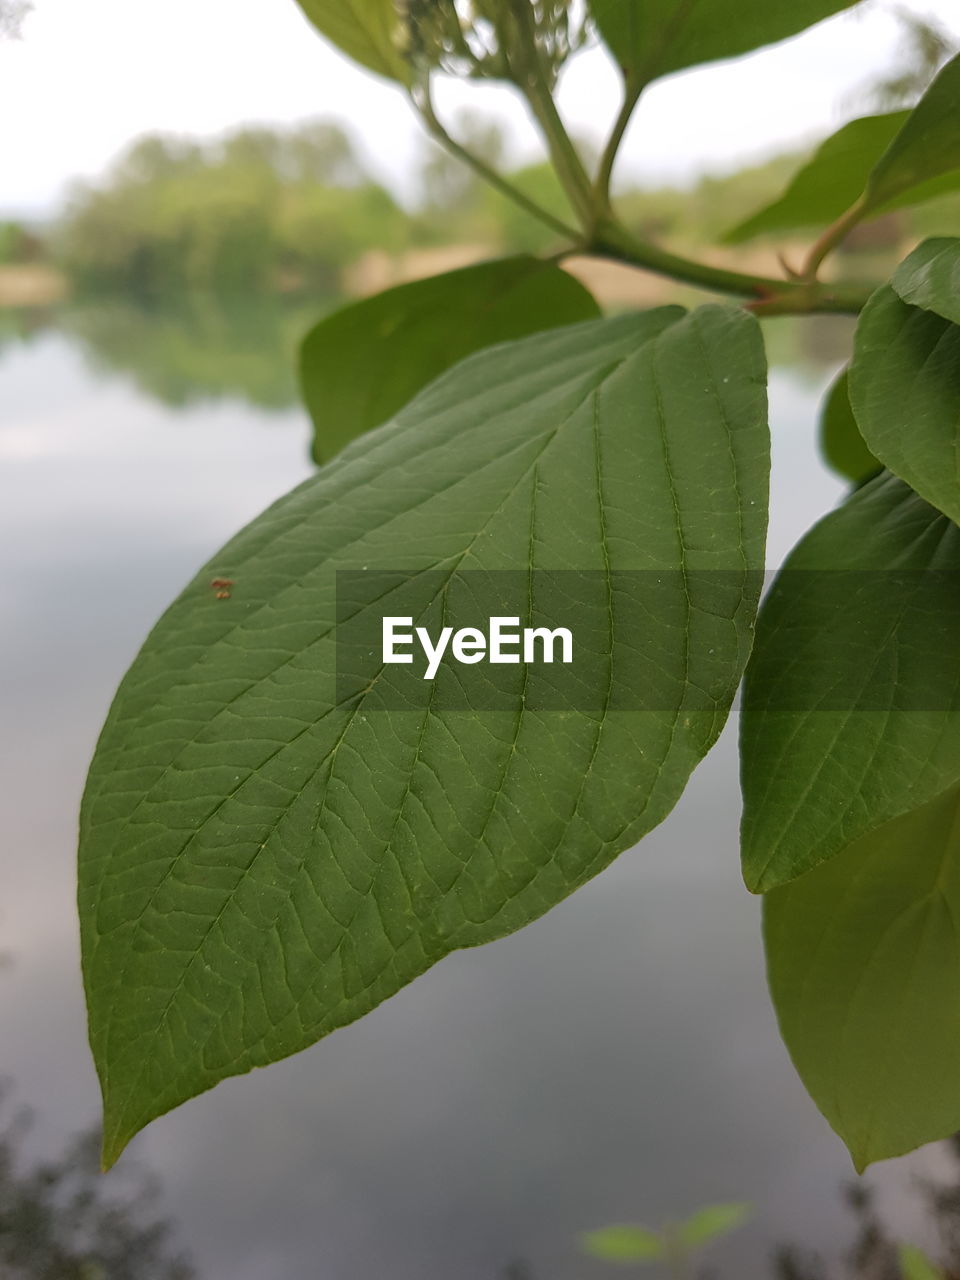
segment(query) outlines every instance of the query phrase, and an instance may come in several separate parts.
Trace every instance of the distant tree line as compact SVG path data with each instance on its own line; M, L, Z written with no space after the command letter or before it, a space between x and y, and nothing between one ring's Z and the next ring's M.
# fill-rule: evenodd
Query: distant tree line
M212 142L152 135L135 142L100 182L76 185L48 248L81 287L163 297L194 290L222 293L337 291L343 269L372 249L390 254L452 243L485 245L495 252L548 251L551 232L435 149L426 150L419 166L420 198L414 210L404 209L370 173L345 130L336 123L316 121L291 129L247 127ZM726 179L705 179L691 190L668 189L625 194L626 215L646 230L686 238L706 238L773 195L798 159L794 154ZM512 174L512 181L562 218L571 216L551 167L532 164ZM508 140L499 126L466 114L457 122L461 138L491 163L502 167ZM0 239L0 261L14 257Z
M405 219L388 192L365 173L347 136L336 124L312 123L290 131L261 128L242 128L220 141L207 142L151 135L134 144L100 183L75 188L54 240L54 253L80 284L114 288L146 295L179 293L188 288L220 292L251 291L295 285L326 286L335 283L340 268L370 247L398 251L405 239Z

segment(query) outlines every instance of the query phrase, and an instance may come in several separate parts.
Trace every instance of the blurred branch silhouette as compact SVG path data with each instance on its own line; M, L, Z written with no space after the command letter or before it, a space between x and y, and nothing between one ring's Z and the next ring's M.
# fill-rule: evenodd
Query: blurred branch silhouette
M884 112L913 106L948 59L957 52L956 42L942 25L932 16L923 17L898 6L893 12L902 28L898 60L886 74L862 87L856 94L858 102L875 111Z
M0 1129L0 1274L6 1280L195 1280L196 1274L189 1262L172 1249L170 1224L154 1216L153 1209L159 1193L157 1181L137 1171L125 1181L123 1193L117 1193L115 1182L109 1190L99 1171L99 1132L84 1132L55 1159L30 1164L23 1159L22 1146L33 1117L21 1110ZM6 1101L10 1089L0 1087L0 1106Z
M21 24L25 16L33 7L29 0L0 0L0 39L7 38L15 38L19 36Z

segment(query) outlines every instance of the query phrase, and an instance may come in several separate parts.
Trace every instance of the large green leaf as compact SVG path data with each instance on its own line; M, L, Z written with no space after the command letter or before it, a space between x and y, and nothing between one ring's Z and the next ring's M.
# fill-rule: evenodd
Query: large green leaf
M782 196L735 227L723 237L727 243L738 244L760 235L831 224L860 198L878 161L913 113L903 110L853 120L823 142L814 155L792 178ZM948 171L921 181L882 199L877 198L864 213L865 220L898 208L920 204L960 189L960 166L959 162L948 167Z
M940 176L960 169L960 54L943 67L871 173L865 192L868 207L877 208L906 192Z
M861 433L870 451L888 468L910 484L923 497L957 522L960 518L960 452L957 445L960 428L960 327L934 312L906 304L890 286L876 291L861 314L856 333L849 385L851 403Z
M960 1128L960 874L960 791L954 789L853 843L839 857L766 896L765 937L770 985L783 1036L808 1091L850 1150L858 1170L879 1159L900 1155L928 1141L947 1137Z
M892 287L899 297L908 304L934 313L956 325L960 325L960 238L936 238L924 242L900 264L892 279Z
M791 4L773 3L769 0L741 0L733 7L728 0L657 0L590 0L590 9L603 38L622 67L641 82L702 63L733 57L790 37L832 15L853 6L857 0L794 0Z
M301 387L315 426L313 453L316 461L325 462L353 438L389 419L423 387L467 355L497 343L598 316L600 310L585 288L555 264L524 255L484 263L400 286L351 305L320 321L302 343L300 361Z
M848 371L845 367L829 388L822 407L820 422L820 446L825 460L834 471L857 484L880 470L880 463L870 452L860 433L849 399Z
M545 912L664 818L724 722L750 645L765 535L768 461L763 352L757 322L738 308L708 306L690 315L671 307L552 331L474 355L428 388L392 422L364 436L242 532L203 570L159 623L119 689L92 764L81 817L80 908L91 1041L105 1097L105 1161L111 1162L143 1124L222 1079L288 1055L362 1015L449 952L507 934ZM598 701L558 712L536 710L557 669L540 664L521 668L510 709L463 713L425 701L406 710L385 710L398 666L385 667L341 697L336 627L338 570L376 583L378 567L404 571L425 615L440 621L470 572L517 570L535 612L539 570L586 570L600 585L593 627L580 637L599 671ZM658 606L637 630L624 625L621 585L639 577L657 584ZM647 681L661 690L657 707L627 714L613 708L632 705ZM373 619L397 604L370 597Z
M960 780L960 589L960 529L886 472L862 487L807 535L787 560L761 610L755 647L745 680L741 749L744 804L742 845L745 880L751 889L763 892L798 877L886 822L930 800Z
M296 0L304 12L318 30L343 52L366 68L404 84L410 83L410 68L402 53L403 34L396 0Z

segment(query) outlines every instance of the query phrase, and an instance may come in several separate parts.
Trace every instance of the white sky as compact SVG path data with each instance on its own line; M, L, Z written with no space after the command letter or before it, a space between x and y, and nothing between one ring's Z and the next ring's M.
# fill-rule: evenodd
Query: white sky
M293 0L166 0L160 5L134 0L37 0L19 41L0 41L0 211L45 212L56 204L70 178L98 176L131 138L151 129L206 135L246 122L291 122L319 114L350 121L376 170L401 194L409 190L419 128L400 91L359 71L312 33ZM621 171L639 179L681 178L767 153L779 146L826 130L856 112L852 94L864 80L894 59L899 29L885 0L867 0L855 10L763 53L670 78L649 90L625 143ZM561 103L574 130L596 136L615 107L615 81L600 50L582 56L565 78ZM518 159L529 157L536 147L532 130L505 90L452 84L439 97L445 108L469 104L498 113L509 121ZM934 16L960 34L960 0L903 0L902 7Z

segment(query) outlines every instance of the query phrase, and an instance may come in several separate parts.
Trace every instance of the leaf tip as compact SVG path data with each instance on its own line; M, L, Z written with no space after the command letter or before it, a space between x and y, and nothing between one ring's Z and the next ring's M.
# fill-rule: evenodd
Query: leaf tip
M766 890L763 884L762 877L758 876L755 869L745 866L742 873L744 884L750 894L757 896L763 896Z
M762 896L770 890L777 887L779 882L777 877L770 872L770 859L761 860L743 836L741 836L741 872L744 885L751 894Z
M101 1145L100 1166L101 1173L108 1173L115 1165L127 1146L128 1139L109 1138L105 1130Z
M122 1109L111 1105L105 1098L103 1110L103 1125L100 1160L101 1172L106 1173L112 1169L126 1149L130 1142L143 1127L143 1124L130 1125L125 1119Z

